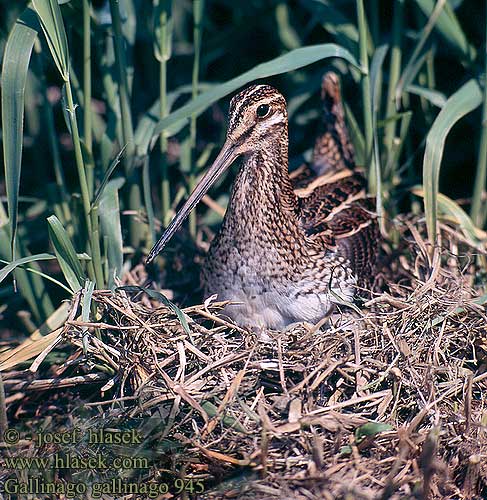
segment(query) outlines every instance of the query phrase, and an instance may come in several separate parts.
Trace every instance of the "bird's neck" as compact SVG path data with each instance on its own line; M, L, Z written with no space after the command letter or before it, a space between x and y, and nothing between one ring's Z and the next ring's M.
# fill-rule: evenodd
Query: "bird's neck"
M227 212L225 223L244 232L252 232L258 237L259 231L268 229L278 235L280 226L287 234L298 233L297 199L292 186L288 170L288 141L287 130L283 129L281 134L263 147L245 156L234 184L232 193Z

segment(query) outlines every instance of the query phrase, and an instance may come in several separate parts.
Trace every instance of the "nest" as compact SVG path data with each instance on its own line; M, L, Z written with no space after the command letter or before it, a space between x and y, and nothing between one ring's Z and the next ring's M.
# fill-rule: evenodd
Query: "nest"
M37 406L37 417L47 410L61 415L68 410L87 427L122 418L144 430L146 442L158 459L157 466L143 477L145 481L180 476L204 481L205 491L189 498L290 499L484 498L487 493L487 412L485 408L487 345L485 300L477 286L479 267L471 250L460 256L461 242L451 240L431 257L419 232L405 220L398 260L391 253L378 280L381 289L360 311L340 310L320 326L298 325L285 332L255 333L236 327L219 312L225 304L212 301L181 310L154 292L144 293L131 287L114 292L96 291L91 299L99 321L82 321L80 314L81 294L72 301L70 319L34 362L34 369L3 374L11 406L28 413L30 394L46 393L44 406ZM59 394L69 394L73 387L90 387L91 399L60 401ZM41 370L46 356L61 348L70 353L63 363ZM13 395L19 391L24 395L21 401Z

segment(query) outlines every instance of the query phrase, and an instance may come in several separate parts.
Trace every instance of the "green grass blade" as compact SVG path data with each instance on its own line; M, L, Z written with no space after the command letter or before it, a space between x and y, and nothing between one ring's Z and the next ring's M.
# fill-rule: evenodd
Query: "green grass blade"
M201 46L203 25L202 25L204 16L205 0L193 0L193 16L194 20L193 33L193 37L194 53L192 73L192 99L194 100L197 96L199 92L199 80L200 64ZM192 113L190 126L191 146L193 149L196 144L196 121L197 115Z
M125 34L122 28L122 21L120 7L120 0L109 0L112 19L112 26L114 38L115 58L118 86L118 96L121 114L121 121L123 144L125 144L127 149L127 153L123 161L128 182L127 198L126 199L128 208L132 210L139 210L142 198L139 180L139 172L133 172L135 150L133 120L131 109L131 97L129 75L131 68L127 62L128 46L127 48ZM143 227L135 218L129 217L129 240L132 247L137 249L143 236ZM127 26L127 22L123 22L126 28L126 33L130 32L134 33L130 26ZM134 21L135 16L128 16L126 21ZM126 7L132 7L131 2L126 2ZM130 38L127 42L131 42Z
M193 42L194 52L192 74L192 100L196 98L199 92L199 78L200 66L201 44L202 39L203 23L205 4L205 0L193 0ZM194 151L196 145L197 127L196 129L197 119L197 113L192 113L190 123L190 148L189 153L190 169L188 185L188 193L192 192L195 186L196 172L195 165L193 161ZM193 238L196 234L196 212L192 211L189 216L189 231Z
M101 142L106 130L107 126L104 115L97 113L93 107L93 101L90 109L91 113L91 122L92 138L98 142ZM77 102L83 104L83 109L81 109L84 118L86 104L91 101L85 97L85 94L81 86L81 84L73 67L71 65L70 70L70 78L76 97ZM84 124L84 129L87 127ZM84 74L83 79L84 81Z
M404 4L405 0L397 0L394 4L390 65L388 83L386 107L386 119L398 112L395 101L395 91L400 75L402 60L402 45L403 33L404 11ZM390 158L396 131L396 121L391 121L386 126L384 134L384 142L387 153Z
M368 176L368 180L369 192L374 196L378 194L375 162L373 154L373 120L371 88L367 47L368 40L367 31L367 25L363 0L356 0L357 22L359 29L359 42L360 62L362 71L361 80L362 101L363 113L363 121L365 144L365 165Z
M428 20L426 24L423 28L420 33L419 39L410 58L403 71L400 79L396 88L396 100L399 102L403 93L404 88L411 84L422 66L428 58L428 51L423 50L427 40L435 26L438 22L445 8L446 0L439 0L434 7L432 5L431 11L428 11ZM430 2L430 0L425 0L426 2Z
M122 22L120 12L120 4L119 0L110 0L110 10L112 17L112 26L114 33L115 61L116 63L118 83L119 86L118 95L120 103L122 131L124 144L127 144L127 155L125 161L126 172L130 172L132 166L134 147L132 118L130 106L130 96L126 56L126 49L124 46L124 38L122 30Z
M112 161L105 173L101 183L98 189L93 202L92 207L98 204L102 194L109 180L116 168L120 162L125 150L126 146L124 146Z
M15 277L18 290L28 305L34 316L39 323L51 314L54 309L51 300L41 279L40 276L30 275L21 266L15 269ZM0 256L3 262L10 263L10 255L9 234L5 228L0 228ZM35 262L31 265L40 272L39 266ZM22 248L22 253L25 255L26 250Z
M90 10L91 8L89 0L83 0L83 61L84 65L83 72L84 126L84 141L87 148L92 153L92 126L91 97L92 93L91 88L92 83L91 78L91 21Z
M478 246L485 242L485 232L477 228L470 217L455 201L439 192L438 195L438 214L449 217L458 225L464 234L474 246ZM424 197L424 192L421 186L416 186L411 190L416 196Z
M52 302L43 282L42 279L34 274L27 274L26 270L18 267L15 272L15 276L18 289L34 315L37 321L41 322L51 314L54 309ZM10 235L7 216L2 203L0 201L0 258L9 263L11 260ZM17 237L17 246L21 249L16 252L28 257L29 253L22 243L22 239ZM40 272L40 266L35 262L31 266Z
M385 168L384 169L384 178L388 178L392 180L394 173L398 171L398 165L401 154L406 142L406 139L413 114L411 110L397 115L401 121L399 132L398 140L393 142L391 151ZM388 118L391 119L395 119L395 116Z
M337 57L344 59L354 66L359 68L357 61L348 50L335 44L324 44L304 47L294 50L267 62L258 65L252 69L226 82L216 86L199 95L188 103L158 122L154 129L153 134L158 135L168 127L172 127L172 132L176 133L184 126L191 115L199 115L214 103L246 84L255 80L289 72L328 58Z
M90 236L91 244L90 246L92 255L92 262L88 263L93 265L93 273L95 277L97 286L100 290L105 288L105 283L102 263L99 225L100 221L99 216L99 205L94 205L90 214L92 222L92 232ZM90 267L88 267L89 271Z
M115 66L114 43L113 38L107 33L104 43L104 50L99 62L99 67L101 74L104 94L107 107L105 136L102 142L108 144L113 148L113 144L117 142L123 144L122 132L120 116L120 102L118 94L118 87L115 78ZM108 164L104 161L103 165ZM110 157L112 150L110 148Z
M60 9L57 0L33 0L32 2L41 22L41 26L45 36L52 56L58 70L63 80L67 82L69 78L69 54L66 34Z
M355 443L360 444L365 438L374 436L382 432L393 430L393 426L389 424L382 422L369 421L361 426L355 430Z
M43 58L37 56L36 61L38 64L38 74L42 91L42 104L46 134L48 138L50 152L52 157L52 164L58 190L59 202L61 206L64 224L69 226L70 231L73 231L71 208L68 202L69 201L68 188L66 183L59 144L59 138L55 126L55 116L53 108L48 97L48 85L46 81L45 68L43 63Z
M487 84L484 80L482 117L479 149L478 151L477 166L470 213L474 222L478 227L482 227L484 223L483 213L487 205L485 198L486 190L487 168ZM487 49L484 55L484 79L487 75ZM487 22L485 22L485 31L484 38L487 45Z
M380 93L380 73L387 53L389 49L389 45L380 45L374 53L373 57L371 61L370 70L370 81L372 105L373 120L376 125L377 122L377 116L379 111L380 103L379 99Z
M134 138L136 149L136 153L139 158L146 156L151 148L151 142L155 143L156 135L154 130L160 119L160 112L161 102L158 98L149 109L144 114L140 119L137 125ZM176 100L182 95L192 92L192 85L183 85L174 91L167 94L167 111L169 111ZM162 135L168 137L178 132L186 122L182 121L179 125L176 122L176 127L169 127L163 130ZM200 83L199 86L201 91L210 89L218 85L216 84Z
M89 0L82 0L83 32L83 100L84 107L83 112L83 122L84 144L91 156L93 151L92 116L92 77L91 64L92 60L91 41L91 8ZM87 162L87 179L90 195L93 196L94 186L94 164Z
M90 214L91 206L90 199L90 191L87 178L86 169L83 159L82 148L77 121L76 112L71 85L69 66L69 53L64 23L57 0L33 0L34 7L38 15L53 58L65 84L64 88L67 102L67 111L69 126L73 141L76 163L79 179L79 185L82 195L83 207L88 237L86 241L87 246L94 259L94 263L89 263L90 278L95 279L95 274L93 268L100 269L101 265L98 259L99 251L99 243L94 237L93 224Z
M417 95L426 99L431 103L439 108L443 108L447 100L445 96L442 92L423 87L416 85L409 85L406 89L407 92Z
M455 123L482 103L482 93L477 82L474 80L470 80L449 98L435 120L427 136L426 147L423 164L423 186L425 193L424 203L429 242L434 246L436 242L437 232L437 211L439 184L439 175L446 137Z
M172 50L172 35L173 29L172 4L172 0L154 0L154 15L155 19L154 36L154 49L156 58L159 62L159 119L164 119L168 113L167 72L167 63L171 56ZM171 202L171 196L168 172L167 155L167 138L163 132L160 136L160 161L161 191L160 193L163 219L167 217ZM147 180L149 166L148 161L144 160L143 182L144 196L149 222L150 233L154 242L153 217L152 201L147 190ZM135 141L137 145L137 139Z
M29 267L24 267L22 264L17 266L18 267L17 272L22 271L25 273L30 273L35 275L39 278L43 278L55 284L66 291L71 295L72 291L62 283L56 279L49 275L44 273L37 268ZM11 264L11 263L0 258L0 262L7 265ZM27 299L25 295L24 291L20 285L19 286L22 295ZM50 257L53 259L56 259L55 255ZM51 314L54 309L55 308L51 307ZM6 268L2 268L2 273ZM2 281L3 277L1 277L0 281ZM19 278L19 284L21 281ZM45 260L43 259L37 259L40 260Z
M404 97L404 89L410 87L412 83L421 69L427 62L429 52L425 51L424 53L420 54L417 58L411 57L403 72L396 88L396 106L399 110L401 98Z
M109 289L114 289L115 285L115 277L121 278L123 262L123 246L118 191L124 183L124 179L116 179L108 182L100 199L99 211L100 221L100 226L102 238L106 238L106 255L108 263L108 274L107 281Z
M411 111L407 111L403 112L399 112L384 119L380 120L377 121L377 126L378 128L382 128L386 127L389 123L393 122L394 123L399 121L407 115L411 113Z
M365 160L366 156L365 149L365 139L362 131L352 111L349 106L345 103L344 109L351 140L355 150L355 158L357 165L361 166L365 166Z
M15 24L8 38L5 49L2 68L1 84L2 128L3 152L10 231L11 255L12 260L16 260L16 242L18 218L18 199L20 184L22 152L23 144L24 98L27 75L32 49L38 33L35 28L37 21L31 9L26 9L22 15Z
M25 257L20 258L10 262L4 267L0 271L0 283L17 267L21 266L28 263L40 261L45 260L52 260L56 258L56 257L50 254L46 253L40 253L42 254L37 254Z
M129 285L127 286L122 286L117 288L117 290L123 290L129 292L143 292L147 294L150 298L157 300L162 303L169 308L175 313L179 320L183 328L188 335L191 336L191 331L188 323L186 314L178 307L166 297L161 293L151 289L144 288L140 286L134 285Z
M475 59L476 52L474 48L470 46L463 30L454 12L449 3L445 0L445 5L435 24L435 26L438 31L452 47L460 52L464 59L471 62ZM426 16L429 17L439 2L435 4L435 0L415 0L416 3Z
M80 261L71 242L67 233L56 216L53 215L47 218L48 223L49 235L51 241L57 258L62 271L68 284L73 292L75 292L82 288L85 277L81 267Z
M149 233L150 238L149 245L152 246L156 241L155 221L153 204L151 194L150 170L149 165L149 159L150 158L146 157L142 169L142 183L143 187L144 203L146 208L147 216L149 227ZM163 210L162 214L164 221L166 212Z
M382 45L375 51L371 62L370 75L370 79L372 110L373 147L372 158L372 164L375 171L374 178L375 182L376 208L380 223L383 223L382 188L382 176L380 160L379 145L377 126L379 108L380 104L379 100L380 90L380 77L384 61L389 48L389 45Z

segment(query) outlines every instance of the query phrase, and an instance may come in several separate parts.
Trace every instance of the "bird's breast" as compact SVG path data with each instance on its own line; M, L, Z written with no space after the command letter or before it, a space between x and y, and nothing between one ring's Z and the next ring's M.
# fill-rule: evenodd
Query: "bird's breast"
M315 324L330 312L337 296L347 301L353 298L355 279L349 274L343 275L341 266L338 271L333 270L334 262L331 256L325 266L322 259L319 266L295 266L284 260L276 248L269 247L265 254L251 247L240 248L236 246L230 247L226 244L221 244L221 234L216 245L212 245L203 273L207 297L216 293L219 300L233 302L226 307L224 312L240 325L264 328L281 329L295 322L304 321Z

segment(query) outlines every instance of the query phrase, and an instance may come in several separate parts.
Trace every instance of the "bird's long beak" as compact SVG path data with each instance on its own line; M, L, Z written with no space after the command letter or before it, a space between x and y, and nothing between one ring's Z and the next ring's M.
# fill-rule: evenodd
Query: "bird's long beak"
M220 152L212 165L197 185L183 206L175 216L158 241L151 250L146 260L146 264L151 263L162 250L194 208L207 192L214 183L227 169L231 165L238 155L235 150L235 146L227 140L223 146Z

